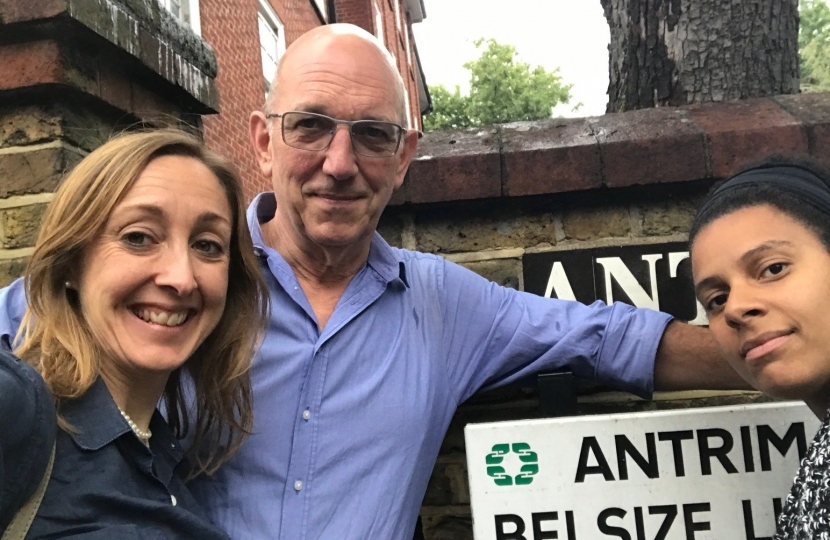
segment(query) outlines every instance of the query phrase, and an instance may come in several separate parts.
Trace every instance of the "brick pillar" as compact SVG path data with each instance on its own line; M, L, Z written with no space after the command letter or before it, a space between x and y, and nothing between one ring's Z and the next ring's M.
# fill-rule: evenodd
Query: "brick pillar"
M338 22L354 24L377 36L374 20L374 15L372 5L373 0L336 0L336 12Z
M0 286L8 283L20 274L32 249L43 210L66 172L88 153L117 131L143 125L200 125L200 115L215 113L219 97L214 84L216 62L212 51L201 38L181 24L155 2L136 0L0 0Z

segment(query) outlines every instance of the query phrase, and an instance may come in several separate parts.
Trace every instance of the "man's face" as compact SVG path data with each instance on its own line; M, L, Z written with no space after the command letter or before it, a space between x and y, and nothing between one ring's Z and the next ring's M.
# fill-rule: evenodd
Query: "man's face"
M281 134L282 120L276 117L268 124L270 164L260 163L265 173L270 175L277 201L277 221L288 229L297 242L327 248L344 248L363 246L376 228L378 220L394 189L400 187L414 150L414 131L406 136L395 155L387 157L366 157L355 153L347 126L339 125L328 148L322 151L312 151L294 148L285 144ZM373 119L401 123L401 98L395 85L395 78L379 53L371 44L353 36L339 36L326 45L312 43L286 58L281 69L278 87L267 112L281 114L288 111L314 112L343 120Z

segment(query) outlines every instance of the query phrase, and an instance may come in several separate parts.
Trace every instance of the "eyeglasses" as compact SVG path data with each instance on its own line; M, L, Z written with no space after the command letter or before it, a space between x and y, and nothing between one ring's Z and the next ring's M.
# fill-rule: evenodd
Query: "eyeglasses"
M267 113L265 118L282 118L282 138L287 145L298 149L312 151L322 151L327 149L333 139L337 126L341 124L348 126L354 150L359 155L372 158L390 157L397 152L405 129L401 126L391 122L371 120L348 121L335 119L321 114L307 112L291 111L283 113Z

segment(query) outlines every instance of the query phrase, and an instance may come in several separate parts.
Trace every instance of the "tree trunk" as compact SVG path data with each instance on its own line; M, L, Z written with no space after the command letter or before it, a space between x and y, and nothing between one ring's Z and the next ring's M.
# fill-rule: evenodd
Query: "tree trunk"
M668 105L668 106L796 93L799 89L798 68L798 0L600 0L610 28L608 112L613 112Z

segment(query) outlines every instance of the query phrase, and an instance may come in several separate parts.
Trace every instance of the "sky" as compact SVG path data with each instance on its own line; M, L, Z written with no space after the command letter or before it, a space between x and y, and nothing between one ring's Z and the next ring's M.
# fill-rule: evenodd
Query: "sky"
M564 83L573 84L571 105L558 106L554 110L554 116L595 116L604 114L607 101L609 32L599 0L424 0L426 19L412 26L427 84L432 85L442 84L451 89L460 84L463 94L468 90L469 72L463 68L463 64L480 56L473 43L478 37L493 38L501 43L516 46L520 60L535 66L540 65L549 71L559 68ZM577 112L572 110L573 105L582 102Z

